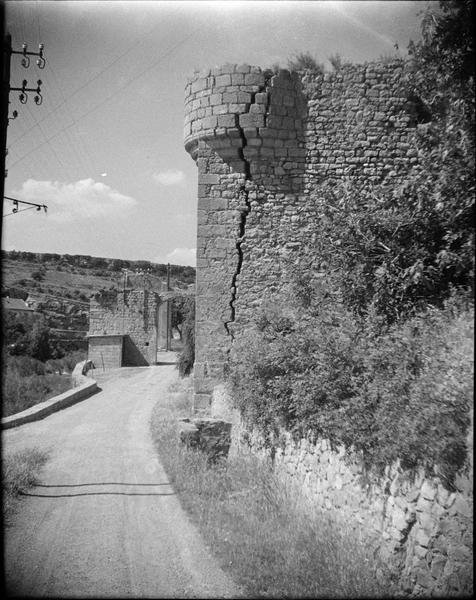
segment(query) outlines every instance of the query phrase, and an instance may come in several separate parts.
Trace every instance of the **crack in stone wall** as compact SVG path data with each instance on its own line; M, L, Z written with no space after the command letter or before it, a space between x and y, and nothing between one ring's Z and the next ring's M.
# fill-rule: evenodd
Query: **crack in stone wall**
M195 74L186 86L185 147L198 165L198 207L196 357L194 376L196 403L205 405L214 384L225 372L232 346L240 329L242 296L241 287L246 295L251 275L249 268L255 259L254 237L271 189L276 198L276 209L280 208L283 196L291 190L290 177L297 176L302 169L305 151L299 147L298 132L303 125L299 111L302 104L300 81L285 70L276 73L247 65L227 65Z
M238 260L235 272L233 273L231 285L231 297L229 305L231 313L229 321L225 321L224 326L228 336L230 336L232 343L234 340L234 335L232 329L230 329L230 324L234 322L236 313L235 308L237 285L237 279L241 272L243 263L244 255L242 247L246 230L246 221L248 216L251 211L251 205L249 201L248 192L246 186L246 182L250 180L250 177L245 179L245 184L240 187L240 197L244 205L240 213L239 232L236 244L236 248L238 255ZM228 350L227 354L229 354L231 347Z
M227 334L234 342L234 334L229 325L235 321L235 307L237 288L237 279L241 272L243 264L244 257L242 245L245 237L247 217L251 211L251 204L249 200L249 192L247 188L247 183L252 180L250 161L246 158L244 150L247 146L247 140L244 129L239 123L239 118L237 115L236 122L242 143L242 147L239 150L239 155L244 164L244 184L240 186L239 194L240 202L240 217L238 235L236 243L236 248L238 256L238 260L235 272L233 273L231 285L230 313L230 321L225 321L224 326ZM255 104L256 92L251 93L251 101L247 108L247 112L249 115L251 106ZM260 92L266 91L266 87L260 87ZM266 104L265 124L268 107ZM231 352L231 347L229 347L227 354Z

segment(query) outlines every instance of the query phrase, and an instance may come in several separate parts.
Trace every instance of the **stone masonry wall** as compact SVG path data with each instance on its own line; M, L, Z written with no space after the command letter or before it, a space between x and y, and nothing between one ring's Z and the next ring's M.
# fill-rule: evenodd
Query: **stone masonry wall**
M294 442L290 435L284 432L274 455L267 449L259 435L248 430L242 423L236 410L230 409L230 399L223 386L215 386L211 408L211 416L229 419L233 423L230 455L249 451L264 458L272 459L274 470L284 484L295 489L301 499L312 507L321 509L350 526L363 527L383 564L390 568L398 575L396 583L399 592L414 595L447 597L457 595L472 588L473 537L473 477L461 474L456 477L454 491L449 491L438 477L427 478L421 470L416 475L403 471L397 463L386 468L384 476L379 479L366 477L360 457L347 454L344 448L332 449L328 440Z
M195 396L196 408L208 408L214 383L222 379L233 341L248 324L254 311L267 295L271 295L290 279L294 264L307 252L312 263L315 228L311 197L316 197L323 182L352 177L363 185L369 181L386 182L403 176L418 163L415 139L416 129L425 119L402 85L403 63L396 62L387 65L374 64L349 66L336 73L300 77L283 69L276 74L248 65L229 65L195 74L186 85L184 145L198 165L198 197Z
M121 367L123 363L123 335L118 335L116 336L93 336L88 338L88 360L92 362L95 368L109 369Z
M195 394L195 409L211 411L213 416L233 420L234 448L250 446L254 453L263 452L260 441L242 429L238 419L226 413L223 397L219 412L215 414L217 383L223 380L232 343L249 325L257 306L291 280L292 273L304 256L311 267L320 260L313 251L318 232L312 204L323 184L351 180L362 186L369 182L395 184L419 165L416 137L430 116L421 104L407 93L404 84L404 64L398 61L390 64L349 65L332 74L305 75L302 79L284 70L273 73L248 65L227 65L195 74L186 85L184 145L198 166L198 197ZM276 471L288 482L293 482L314 505L361 524L376 535L382 558L394 561L399 571L402 589L416 595L459 593L462 579L472 567L472 478L459 477L456 490L449 493L438 479L427 479L420 473L413 480L396 465L390 466L382 480L367 482L358 460L349 460L342 450L331 450L326 440L294 442L283 433L283 445L273 458Z
M108 300L99 301L93 297L90 303L89 335L124 335L124 365L140 365L155 364L157 360L157 330L158 308L160 301L157 294L148 290L125 289L117 292L117 296Z

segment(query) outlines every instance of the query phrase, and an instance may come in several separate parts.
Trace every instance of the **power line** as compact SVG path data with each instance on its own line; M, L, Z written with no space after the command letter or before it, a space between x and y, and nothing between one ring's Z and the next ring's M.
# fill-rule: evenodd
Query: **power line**
M12 212L2 216L2 218L13 215L13 214L17 214L21 212L25 212L26 211L31 210L35 207L31 207L27 208L15 211Z
M60 108L87 86L109 70L112 66L118 62L134 48L138 45L136 41L133 44L129 45L125 51L96 74L75 90L66 98L63 95L63 100L38 122L38 124L42 122L53 114L56 114L57 110ZM22 139L30 131L26 131L18 138L12 142L12 146ZM148 35L157 25L153 25L144 35ZM146 43L144 41L140 43Z
M37 203L30 202L16 199L8 196L4 196L4 199L8 200L12 202L14 207L11 214L15 214L19 212L24 212L25 210L29 210L35 207L38 212L42 209L47 213L47 206L43 204L41 205ZM25 204L30 206L31 208L19 210L18 207L19 204ZM3 216L8 216L7 214Z
M41 43L40 22L40 9L39 5L38 0L36 0L36 17L37 21L38 37L38 43Z
M151 65L132 78L128 80L111 94L98 104L80 116L76 121L76 123L80 120L84 118L110 100L122 89L142 76L156 66L171 54L174 50L187 41L199 30L198 29L194 31L180 42L174 46ZM50 141L75 124L74 123L64 128L52 136L46 139L46 141L36 146L13 163L9 168L12 168L33 152L37 150L45 144Z
M45 67L46 61L43 55L44 46L40 44L37 52L28 51L27 43L22 43L22 51L13 50L11 35L7 33L4 37L2 32L0 32L2 38L1 43L1 70L0 75L1 79L0 94L0 196L3 204L5 178L6 174L5 167L7 148L7 131L9 120L9 97L11 91L20 91L19 99L22 104L26 104L28 99L28 92L35 92L34 103L40 106L43 100L41 93L41 88L42 82L38 79L36 88L27 87L28 83L26 79L23 79L21 87L13 87L10 85L11 65L11 59L13 55L22 55L21 64L25 69L30 66L30 57L37 57L36 62L37 66L41 69ZM0 16L3 22L4 6L0 5ZM12 118L16 118L17 114L15 110Z
M39 127L41 133L45 141L53 153L55 157L57 162L63 169L69 180L71 177L68 169L64 164L57 153L55 148L54 147L48 140L42 126L36 120L36 119L27 106L27 109L30 113L34 121Z
M71 133L77 141L75 144L70 136L71 134L68 130L66 137L69 141L69 147L78 158L82 165L86 173L89 167L94 172L94 166L89 153L85 151L84 142L81 136L77 134L74 128ZM66 101L66 99L55 72L50 63L50 69L49 69L54 80L54 85L58 90L62 98ZM72 120L72 125L77 124L72 110L70 107L66 107L68 112L67 114ZM87 158L85 162L83 156Z

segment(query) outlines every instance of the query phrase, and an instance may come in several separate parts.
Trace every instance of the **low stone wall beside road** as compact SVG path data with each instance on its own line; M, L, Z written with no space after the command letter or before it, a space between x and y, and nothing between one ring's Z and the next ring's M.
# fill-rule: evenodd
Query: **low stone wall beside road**
M222 384L214 389L210 415L233 422L230 454L248 452L272 460L275 472L284 484L295 488L300 497L311 507L327 511L333 518L366 530L384 564L391 566L398 574L398 583L401 592L419 596L447 596L467 594L472 588L473 544L473 487L472 468L469 475L462 473L456 476L453 489L449 490L438 477L426 477L422 471L412 474L403 470L398 463L388 466L382 478L372 478L367 475L359 457L351 454L343 447L333 450L329 441L323 439L313 442L303 439L296 443L288 433L283 433L274 452L267 448L258 434L249 431L241 421L236 410L230 409L231 403L225 388Z
M73 388L61 394L50 399L35 405L19 413L6 417L2 418L2 429L6 429L14 427L30 422L42 419L57 411L68 407L95 394L99 389L96 381L86 376L88 369L88 360L77 364L72 374Z

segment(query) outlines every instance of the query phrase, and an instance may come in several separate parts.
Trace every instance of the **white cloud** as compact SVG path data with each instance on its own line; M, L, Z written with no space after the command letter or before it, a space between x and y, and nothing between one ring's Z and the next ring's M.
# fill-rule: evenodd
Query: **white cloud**
M189 266L196 267L196 248L176 248L165 256L165 260L163 257L159 257L155 258L153 262L161 264L167 263L179 265Z
M167 170L156 173L152 175L153 179L160 184L166 186L170 186L179 184L183 182L185 178L184 172L180 170Z
M120 193L104 183L97 182L89 178L71 183L64 183L56 181L38 181L34 179L29 179L24 182L20 190L14 192L22 200L48 205L48 218L61 222L69 222L81 219L98 218L106 216L121 216L124 212L137 204L136 200Z

